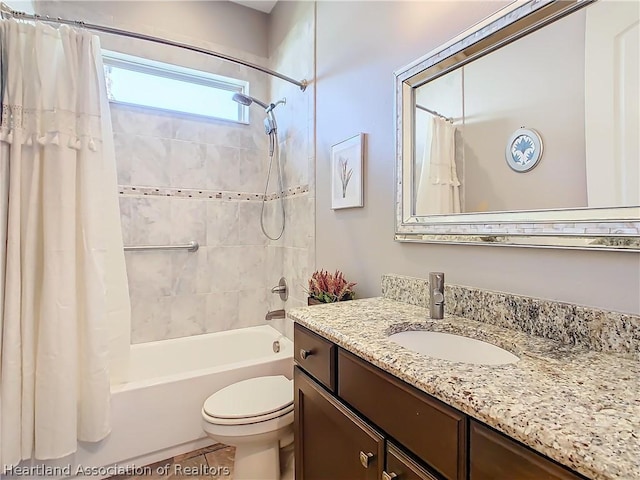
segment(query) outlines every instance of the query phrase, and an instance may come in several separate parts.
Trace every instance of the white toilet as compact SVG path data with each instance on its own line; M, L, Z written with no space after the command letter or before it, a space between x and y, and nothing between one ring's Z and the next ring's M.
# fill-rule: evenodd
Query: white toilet
M293 438L293 381L279 375L252 378L229 385L210 396L205 402L202 409L203 427L208 436L221 443L236 447L233 477L239 480L280 480L280 469L279 448L291 442Z

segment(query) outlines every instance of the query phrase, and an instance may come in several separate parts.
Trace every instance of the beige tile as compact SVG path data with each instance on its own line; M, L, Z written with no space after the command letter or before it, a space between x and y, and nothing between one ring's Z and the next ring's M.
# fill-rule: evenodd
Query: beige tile
M167 477L167 472L171 472L173 467L173 459L166 459L146 466L151 472L151 475L147 475L131 477L129 480L165 480Z
M134 475L136 476L118 475L109 477L105 480L164 480L168 477L164 473L172 471L173 459L168 459L160 461L141 467L152 473L149 475Z
M165 476L157 474L152 474L154 475L136 476L118 476L110 477L106 480L165 480L166 478Z
M216 479L233 479L233 471L235 452L235 447L226 446L224 447L209 453L205 455L206 460L213 478Z
M168 474L165 478L170 479L185 479L187 478L193 480L209 480L212 478L209 474L209 468L204 455L200 453L200 455L184 459L179 462L174 462Z
M153 474L145 476L128 476L122 475L110 477L106 480L167 480L171 479L208 480L221 479L232 480L235 448L218 443L164 460L146 466Z
M167 477L158 473L154 473L150 475L128 477L127 480L165 480Z
M190 458L208 453L221 448L223 448L226 446L224 444L216 443L205 447L173 457L173 463L179 463L184 460Z

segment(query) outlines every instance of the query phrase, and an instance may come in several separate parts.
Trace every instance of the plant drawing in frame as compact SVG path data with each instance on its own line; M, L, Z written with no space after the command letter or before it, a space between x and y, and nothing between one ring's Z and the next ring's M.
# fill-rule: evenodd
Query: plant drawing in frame
M331 147L332 186L332 209L337 209L357 207L363 207L363 178L364 134L361 133L345 140Z

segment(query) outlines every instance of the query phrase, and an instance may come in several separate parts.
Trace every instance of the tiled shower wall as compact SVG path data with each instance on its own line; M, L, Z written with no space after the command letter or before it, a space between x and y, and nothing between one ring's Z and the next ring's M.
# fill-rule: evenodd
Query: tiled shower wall
M267 160L268 138L264 133L260 108L249 108L250 125L246 125L133 107L111 104L120 188L120 201L125 245L172 245L196 240L201 247L195 254L185 251L127 252L126 257L132 308L132 343L138 343L264 324L268 297L267 269L278 269L268 258L268 244L259 227L261 201L268 164ZM251 69L219 60L168 49L145 47L139 54L128 45L126 52L249 81L251 95L267 99L269 76ZM220 47L189 39L189 43L220 51ZM268 59L240 55L253 63L266 64Z
M138 343L263 324L267 310L297 306L305 302L304 286L314 266L314 83L303 93L298 87L248 68L192 52L116 36L101 35L103 48L250 81L250 94L265 101L287 98L287 104L276 108L284 174L286 230L280 241L268 241L261 233L259 224L261 201L268 165L267 140L262 123L264 115L258 107L250 107L250 126L142 108L111 104L124 241L125 245L165 245L199 241L200 249L195 254L186 251L126 252L126 258L132 307L132 343ZM171 39L213 50L269 67L294 78L314 80L315 5L309 2L280 2L271 14L276 40L270 42L270 58L193 38L145 24L129 24L126 7L117 17L99 10L100 2L39 2L38 13L84 20ZM269 199L266 209L268 231L277 233L280 222L279 199ZM286 304L268 291L284 274L292 291ZM276 320L271 324L284 333L292 334L290 320ZM269 193L277 192L275 170L271 177ZM146 8L154 9L153 1Z
M195 253L185 251L129 252L125 254L131 301L131 342L139 343L264 324L267 307L267 242L259 228L260 201L266 173L267 138L264 133L260 108L249 108L249 125L215 120L149 109L111 104L124 241L125 245L176 245L196 240L201 246ZM107 48L131 54L249 81L251 94L259 98L268 98L269 78L265 74L236 64L179 49L116 37L108 39ZM179 38L181 42L197 45L266 66L268 59L222 47L193 38ZM170 33L151 30L152 34L173 38ZM144 26L136 25L134 31L144 31Z
M279 134L285 187L299 186L296 194L285 198L286 226L283 238L269 242L268 251L270 262L275 268L268 268L268 285L275 285L281 274L286 277L290 289L288 301L284 303L275 295L270 295L270 309L283 308L287 309L306 305L306 291L308 279L315 268L315 96L315 6L315 2L278 2L271 15L270 34L272 40L270 47L270 67L298 80L305 79L311 82L304 92L294 85L270 78L270 95L273 100L287 97L286 107L276 113L278 117ZM291 320L273 320L272 325L293 339L293 326ZM271 201L269 207L271 215L277 216L278 201Z
M154 186L149 195L140 194L140 189L122 188L121 203L125 244L174 244L197 240L201 247L198 252L126 252L132 308L132 342L136 343L264 324L266 311L306 304L306 282L315 265L314 218L314 83L303 92L296 86L244 67L213 59L195 57L191 60L207 71L251 81L250 93L268 102L286 98L287 103L276 108L285 194L285 232L278 241L269 241L260 230L261 201L269 166L268 139L263 130L263 114L258 107L250 107L250 126L213 121L111 104L120 185L124 187ZM305 2L298 4L286 2L273 15L283 15L286 34L268 59L247 58L297 79L314 79L314 4ZM265 206L267 232L277 234L281 220L280 199L271 197ZM269 291L283 275L291 288L286 304ZM272 326L292 337L290 320L272 320ZM267 193L276 194L278 185L274 162Z
M196 240L201 246L195 253L185 251L125 252L132 307L132 342L136 343L255 325L264 323L266 287L265 279L266 257L266 242L257 225L260 203L256 198L263 175L262 167L264 147L261 137L254 138L251 127L211 121L201 121L112 104L112 113L121 196L120 201L125 245L174 245Z

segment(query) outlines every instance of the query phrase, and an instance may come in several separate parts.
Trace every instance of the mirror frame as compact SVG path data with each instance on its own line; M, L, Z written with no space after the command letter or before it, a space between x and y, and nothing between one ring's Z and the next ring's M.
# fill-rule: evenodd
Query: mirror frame
M469 244L554 248L565 248L640 252L640 206L612 208L589 208L517 211L418 216L412 214L413 182L415 106L415 89L420 86L522 37L596 1L592 0L531 0L523 5L520 1L509 5L435 50L394 72L395 78L396 164L396 221L395 240L405 242Z

